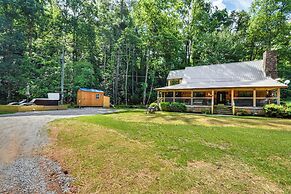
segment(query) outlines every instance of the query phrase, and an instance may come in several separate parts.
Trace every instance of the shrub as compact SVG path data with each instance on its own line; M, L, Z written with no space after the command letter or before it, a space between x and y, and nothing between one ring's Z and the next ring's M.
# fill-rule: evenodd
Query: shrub
M156 103L152 103L148 106L151 108L155 108L155 110L159 110L159 105Z
M161 110L164 111L170 111L170 102L161 102L160 105Z
M211 114L211 110L207 109L202 109L201 112L203 114Z
M264 109L266 116L272 117L289 118L287 117L291 118L291 107L289 105L287 106L278 105L274 104L269 104L264 106Z
M291 106L287 106L286 110L285 113L286 111L286 116L289 118L291 118Z
M160 103L161 109L162 111L177 112L186 112L186 108L185 104L176 102L171 102L173 103L167 102L162 102Z
M185 104L176 102L172 102L174 103L170 103L170 111L175 112L186 112L186 108Z
M252 114L246 110L243 109L236 112L237 117L238 116L247 116Z

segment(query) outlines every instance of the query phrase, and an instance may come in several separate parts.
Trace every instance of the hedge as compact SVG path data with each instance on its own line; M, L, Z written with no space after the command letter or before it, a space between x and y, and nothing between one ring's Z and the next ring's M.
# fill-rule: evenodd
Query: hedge
M186 108L185 104L176 102L161 102L160 105L160 107L162 111L175 112L186 112Z
M265 105L264 108L265 115L269 117L288 118L291 118L291 107L290 105L282 106L284 105L271 104L267 104L269 105Z

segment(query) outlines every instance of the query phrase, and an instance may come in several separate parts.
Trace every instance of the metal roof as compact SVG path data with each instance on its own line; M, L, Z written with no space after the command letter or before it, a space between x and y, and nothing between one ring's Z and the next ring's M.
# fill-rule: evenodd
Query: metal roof
M94 92L103 92L105 91L94 89L84 88L80 88L81 91Z
M246 87L287 87L286 85L266 76L265 73L262 60L257 61L251 61L232 63L199 66L193 67L187 67L183 70L179 70L171 71L168 76L168 79L175 79L175 75L182 78L182 82L180 84L158 88L156 89L188 89L223 88Z
M209 88L213 89L218 88L243 88L254 87L252 88L259 87L287 87L287 86L275 80L268 78L269 79L261 80L239 81L231 82L196 82L183 84L183 83L175 85L168 86L160 88L157 88L157 90L170 90L189 89L205 89Z

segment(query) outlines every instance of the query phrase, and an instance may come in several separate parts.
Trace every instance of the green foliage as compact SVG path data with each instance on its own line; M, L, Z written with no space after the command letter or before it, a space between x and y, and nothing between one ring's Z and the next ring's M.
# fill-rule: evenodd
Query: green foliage
M162 111L168 111L169 113L170 109L170 102L161 102L160 105Z
M287 118L291 118L291 106L289 105L284 106L282 105L273 104L269 104L264 106L264 109L266 116L271 117Z
M204 109L200 112L203 114L211 114L211 110L205 109Z
M159 110L159 105L156 103L152 103L148 106L151 108L155 108L155 110Z
M160 105L162 111L175 112L186 112L186 107L184 103L172 102L161 102Z
M115 104L145 104L156 99L154 88L166 85L166 76L170 70L192 66L248 60L261 59L263 51L267 49L277 49L279 55L278 68L280 77L291 80L290 45L290 31L291 25L288 21L290 10L289 1L254 0L252 8L250 13L243 11L234 11L229 14L226 10L219 10L213 7L209 1L166 1L162 0L98 1L82 1L78 0L56 1L15 0L11 1L0 1L0 103L19 100L24 98L45 97L47 92L60 92L60 60L63 47L66 68L65 77L65 102L70 103L75 101L76 89L80 87L92 87L104 90L111 97ZM283 92L283 98L290 96L290 88ZM30 96L26 95L26 87L30 87Z

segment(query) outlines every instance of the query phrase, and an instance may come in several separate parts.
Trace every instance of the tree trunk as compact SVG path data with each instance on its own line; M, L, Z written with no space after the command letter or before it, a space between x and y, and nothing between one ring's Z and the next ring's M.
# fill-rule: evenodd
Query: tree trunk
M153 73L152 83L151 84L149 96L147 102L148 105L152 94L154 84L155 78L155 73Z
M186 43L186 65L189 66L190 65L191 53L191 41L189 38Z
M127 106L128 102L128 92L127 94L128 90L128 76L129 62L129 57L130 51L129 53L130 48L129 46L127 53L126 67L125 82L125 89L124 87L125 93L125 102Z
M28 43L29 41L28 45L29 49L28 47L29 53L29 57L32 57L32 51L33 37L33 23L34 22L30 21L29 26L29 33L28 37L29 35L28 39Z
M147 86L148 75L149 65L149 60L150 62L149 58L150 58L148 53L148 49L146 52L146 56L144 57L146 57L145 62L146 60L146 68L145 79L144 84L143 99L143 103L145 106L146 102L146 98Z
M115 91L114 99L116 105L118 102L118 92L119 78L120 62L120 49L118 49L117 54L117 63L116 68L115 83L114 93Z
M134 93L134 64L135 66L134 59L135 55L134 51L135 53L134 47L132 53L132 57L131 72L131 94L133 97Z

